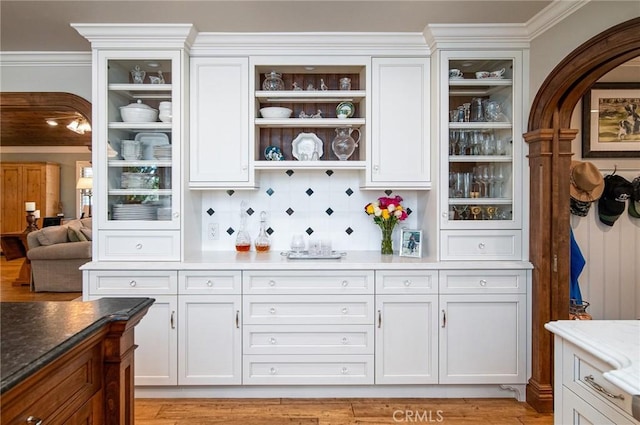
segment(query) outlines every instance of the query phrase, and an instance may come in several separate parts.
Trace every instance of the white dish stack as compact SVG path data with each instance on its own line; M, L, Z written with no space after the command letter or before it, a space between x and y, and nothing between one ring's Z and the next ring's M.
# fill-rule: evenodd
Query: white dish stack
M159 103L159 117L160 121L168 123L172 122L172 102L168 101L164 101Z

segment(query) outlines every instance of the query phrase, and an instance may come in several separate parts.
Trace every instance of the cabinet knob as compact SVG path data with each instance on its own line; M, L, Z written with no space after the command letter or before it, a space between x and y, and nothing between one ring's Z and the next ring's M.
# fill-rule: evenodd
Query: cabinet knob
M345 375L348 374L348 369L347 367L343 367L341 370L341 374Z
M269 371L271 375L275 375L277 372L277 370L276 369L272 367Z
M344 287L347 287L349 283L347 280L343 280L341 284L343 288Z
M406 287L410 286L413 283L409 280L406 280L403 282Z
M343 337L342 340L342 344L346 344L345 345L349 342L348 341L347 337Z
M135 248L138 250L142 249L143 245L139 243L137 244L136 244Z
M211 280L207 280L206 285L210 287L214 286L213 285L213 282Z
M276 309L273 307L269 309L270 314L274 314L276 313Z
M478 244L479 249L483 249L485 248L485 244L481 242L481 243Z
M39 418L34 416L28 416L26 420L26 424L41 425L42 423L42 419Z
M379 171L379 167L378 165L374 165L373 168L373 170L377 172Z
M247 165L242 165L242 170L245 171L249 168L248 167Z
M131 287L135 287L137 284L138 283L134 280L131 280L129 283L129 284Z
M442 217L446 219L449 215L448 212L443 212L442 215Z
M349 308L346 307L342 308L342 312L343 314L347 314L348 313L348 309Z
M273 286L272 287L276 285L276 282L273 280L271 280L268 282L269 286Z
M486 286L487 282L485 279L481 279L479 283L480 283L480 286L484 286L482 287Z
M276 342L276 338L272 337L269 340L270 344L276 344L277 340Z
M180 213L179 212L175 212L172 214L174 219L175 217L176 219L180 217Z

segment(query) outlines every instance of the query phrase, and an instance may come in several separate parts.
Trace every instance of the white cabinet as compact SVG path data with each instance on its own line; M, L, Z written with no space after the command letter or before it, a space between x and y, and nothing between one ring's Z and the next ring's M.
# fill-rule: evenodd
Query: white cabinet
M243 385L266 384L281 385L288 384L370 384L374 383L373 285L373 271L265 271L243 271Z
M376 384L433 384L438 382L438 319L437 272L423 271L376 271L376 361L375 380Z
M429 189L431 185L430 148L430 58L372 58L371 119L371 153L367 163L366 180L365 187L370 188L400 188Z
M524 384L526 380L526 301L525 272L515 271L475 270L477 271L441 271L439 305L440 311L439 382L445 384Z
M247 57L209 58L197 57L190 60L190 129L189 168L189 186L193 188L240 187L250 187L254 185L253 160L253 152L249 147L251 143L249 136L249 61Z
M237 385L241 383L241 364L242 356L241 338L242 334L240 318L241 310L241 273L237 271L179 271L178 299L179 307L178 336L178 385Z
M438 51L439 93L440 195L441 260L483 259L488 260L523 260L523 206L525 200L523 138L524 72L522 51L476 51L471 49L466 51ZM468 243L463 239L470 231L477 231L479 237L492 237L497 252L476 249L477 243L473 240ZM449 70L459 70L460 74L449 78Z
M135 342L138 347L135 352L136 367L134 373L136 386L154 386L177 385L178 345L177 317L178 309L176 293L177 289L177 271L141 270L119 271L84 271L84 279L88 281L84 295L84 299L91 300L103 297L138 297L143 296L156 299L147 314L136 328L135 335Z

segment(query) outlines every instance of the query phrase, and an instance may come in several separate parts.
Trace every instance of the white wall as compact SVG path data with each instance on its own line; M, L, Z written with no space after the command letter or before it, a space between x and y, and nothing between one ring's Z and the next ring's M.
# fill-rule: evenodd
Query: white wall
M583 299L591 304L588 311L596 319L636 319L640 317L640 236L640 220L630 217L626 211L611 228L598 221L597 204L593 204L587 217L571 216L571 225L578 244L586 260L586 265L579 279ZM611 27L640 15L640 6L637 1L592 1L562 22L531 42L531 74L530 95L533 100L540 86L547 76L562 59L587 40ZM587 159L596 165L604 175L612 173L616 167L617 173L630 180L640 174L640 158L625 158L605 159L591 158ZM640 82L640 67L636 66L622 66L603 77L602 82ZM581 130L572 144L573 159L582 161ZM571 128L582 130L580 101L572 116Z

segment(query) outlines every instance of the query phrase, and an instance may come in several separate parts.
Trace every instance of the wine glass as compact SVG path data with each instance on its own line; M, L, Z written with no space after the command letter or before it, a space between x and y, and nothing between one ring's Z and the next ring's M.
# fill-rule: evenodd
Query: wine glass
M502 191L503 193L503 183L505 180L504 170L502 166L497 166L497 170L493 175L494 186L495 186L494 190L495 192L494 197L498 198L502 198L503 196Z

